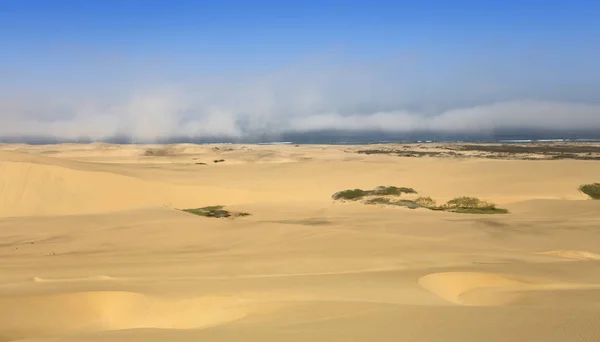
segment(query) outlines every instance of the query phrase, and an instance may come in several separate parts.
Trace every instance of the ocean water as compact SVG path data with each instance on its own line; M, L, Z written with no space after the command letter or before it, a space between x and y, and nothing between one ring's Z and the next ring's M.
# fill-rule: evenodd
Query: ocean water
M550 131L512 130L512 131L477 133L431 132L404 132L400 133L368 131L328 131L306 132L294 132L278 134L265 134L249 136L242 138L214 137L173 137L165 139L139 140L124 136L117 136L100 140L95 140L83 137L79 139L62 139L58 137L38 136L26 136L0 137L0 143L54 144L59 143L85 143L100 142L126 144L147 143L159 143L163 144L186 143L207 144L216 143L225 144L229 143L248 144L325 144L348 145L388 143L417 143L450 142L499 143L569 142L600 142L600 131Z

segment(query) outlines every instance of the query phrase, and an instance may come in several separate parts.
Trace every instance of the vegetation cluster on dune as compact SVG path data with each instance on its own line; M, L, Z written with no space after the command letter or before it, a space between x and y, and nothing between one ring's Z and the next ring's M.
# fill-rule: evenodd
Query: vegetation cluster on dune
M430 197L417 197L413 199L397 199L404 194L416 195L418 192L412 188L391 186L379 186L372 190L350 189L337 192L331 196L333 199L339 201L362 201L363 204L371 205L401 206L411 209L423 208L432 210L453 212L460 213L483 214L503 214L508 213L508 209L498 208L494 204L484 201L477 198L464 196L455 198L442 205L437 205L436 201Z
M455 212L460 213L487 214L497 214L508 213L508 210L503 208L497 208L495 204L484 201L474 197L469 197L463 196L452 199L442 206L442 210Z
M352 201L361 199L368 196L399 196L404 193L407 194L416 194L417 192L412 188L389 186L379 186L372 190L352 189L345 190L335 193L332 197L336 200L348 200Z
M600 183L595 182L597 183L587 184L581 185L579 188L580 191L587 195L591 198L595 200L600 200Z
M359 188L342 190L333 194L332 198L337 201L345 202L349 201L354 202L361 202L367 205L376 205L405 207L411 209L415 209L422 208L437 211L441 211L470 214L505 214L510 212L507 209L499 208L493 203L487 202L475 197L465 196L456 197L438 206L436 200L430 197L420 196L417 197L418 193L415 189L408 187L386 186L379 186L370 190L364 190ZM185 212L199 216L217 218L231 218L247 216L251 214L244 212L232 212L225 210L223 205L218 205L198 208L180 209ZM579 190L595 200L600 200L600 183L580 185ZM413 198L399 198L408 194Z
M224 206L218 205L214 206L210 206L198 208L184 209L180 209L183 211L192 214L205 217L217 218L238 217L248 216L251 214L244 212L232 212L224 209Z

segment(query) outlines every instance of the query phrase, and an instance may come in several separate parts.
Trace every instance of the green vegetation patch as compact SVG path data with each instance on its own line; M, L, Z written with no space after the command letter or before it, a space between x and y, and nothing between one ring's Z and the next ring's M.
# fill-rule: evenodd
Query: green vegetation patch
M422 207L431 209L437 207L436 201L430 197L420 197L414 200L416 201L413 201Z
M205 217L217 218L240 217L245 216L249 216L249 213L241 212L231 212L224 209L224 206L218 205L214 206L209 206L200 208L182 209L182 211L192 214Z
M380 186L370 191L371 195L386 196L399 196L404 193L407 194L415 194L417 193L414 189L405 187L387 186Z
M415 194L417 193L414 189L405 187L387 186L379 186L372 190L349 189L337 192L331 196L335 200L342 200L357 201L369 196L400 196L404 193L405 194Z
M505 214L509 212L507 209L499 208L496 207L495 204L484 201L474 197L462 196L453 199L449 201L441 207L443 210L453 212L460 213L483 214Z
M367 205L403 206L412 209L423 208L431 210L471 214L505 214L510 212L507 209L497 208L495 204L484 201L474 197L463 196L455 198L442 205L438 206L435 200L430 197L419 197L415 199L396 199L403 194L417 194L417 191L412 188L391 186L380 186L372 190L351 189L340 191L336 193L331 197L335 200L348 201L360 201ZM600 191L600 184L598 184Z
M457 197L449 201L445 205L445 207L450 208L478 209L495 209L495 204L489 203L481 200L475 197L461 196L463 197Z
M410 200L399 200L392 203L393 205L406 207L410 209L414 209L421 208L421 205L420 205L414 201Z
M591 198L595 200L600 200L600 183L591 183L593 184L589 184L581 185L579 188L580 191L587 195Z
M364 201L363 203L369 205L388 205L401 206L406 207L410 209L416 209L421 207L423 207L414 201L410 200L391 200L390 198L382 197L376 197Z
M364 201L364 204L371 205L385 204L389 204L392 202L389 198L383 197L374 197L376 198L371 198Z
M354 201L362 199L363 197L368 196L370 192L368 191L363 190L359 189L350 189L346 190L340 191L336 193L331 197L335 200L349 200Z
M502 208L487 209L469 208L456 208L454 209L444 210L457 213L476 214L506 214L510 212L506 209Z

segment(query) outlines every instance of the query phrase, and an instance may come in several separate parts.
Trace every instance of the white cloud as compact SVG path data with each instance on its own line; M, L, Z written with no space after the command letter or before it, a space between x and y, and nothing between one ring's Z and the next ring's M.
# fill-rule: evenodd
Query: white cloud
M431 76L428 70L419 72L406 67L398 68L349 65L321 68L313 66L289 69L253 78L208 79L199 77L195 83L161 86L146 85L108 96L102 93L94 94L93 88L60 94L49 91L41 93L5 93L4 99L0 96L0 137L47 136L68 139L86 138L100 140L116 136L125 136L137 141L150 141L171 137L197 137L216 136L239 137L256 134L326 130L378 130L390 132L406 132L418 130L430 130L448 132L487 132L498 129L600 129L600 104L546 96L538 91L523 93L523 87L513 87L505 78L495 83L491 73L485 81L491 91L482 90L477 80ZM557 88L540 87L555 95Z

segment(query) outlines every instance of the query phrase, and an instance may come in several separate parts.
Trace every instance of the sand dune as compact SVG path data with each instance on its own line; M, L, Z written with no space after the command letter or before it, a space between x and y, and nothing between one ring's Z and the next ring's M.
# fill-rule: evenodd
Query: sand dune
M119 291L102 291L100 292L82 292L32 296L0 298L0 341L10 341L35 336L47 336L140 328L175 329L192 329L215 325L242 318L247 314L235 298L213 296L193 298L151 298L138 293Z
M0 160L0 217L42 215L61 215L97 213L162 206L181 208L210 205L213 200L220 201L226 200L230 203L246 202L251 195L242 191L211 186L178 186L145 180L108 171L91 164L77 163L73 165L48 158L28 157L5 153Z
M509 275L473 272L447 272L427 275L419 279L419 284L429 291L450 302L463 305L476 306L575 306L591 305L596 306L600 303L600 284L584 284L561 282L553 282L541 279L517 277Z
M147 298L139 294L118 291L116 292L88 292L35 296L0 298L0 337L4 341L20 339L32 336L42 336L93 331L123 329L133 327L137 324L137 320L148 308L150 304Z
M501 305L502 301L500 299L491 303L474 303L467 298L464 298L467 293L480 289L517 288L524 287L527 283L522 280L514 280L502 275L473 272L450 272L448 273L437 273L428 275L419 279L419 284L429 291L446 300L452 303L474 305L478 304L485 305Z
M599 181L600 162L573 160L528 161L469 158L409 158L355 153L360 147L325 146L155 145L68 144L39 146L0 145L0 341L56 342L75 341L368 341L600 341L600 246L600 201L591 201L576 189L580 184ZM332 201L331 194L344 189L371 189L380 185L407 186L442 203L456 196L476 196L511 210L505 215L480 215ZM251 216L222 219L200 217L176 209L223 205L229 210L248 212Z
M74 170L56 166L17 162L3 162L0 167L0 174L2 194L0 198L1 216L54 215L67 215L74 212L87 213L138 208L148 206L157 206L165 203L163 191L155 185L117 175L98 173L87 171ZM106 197L114 197L109 202Z

